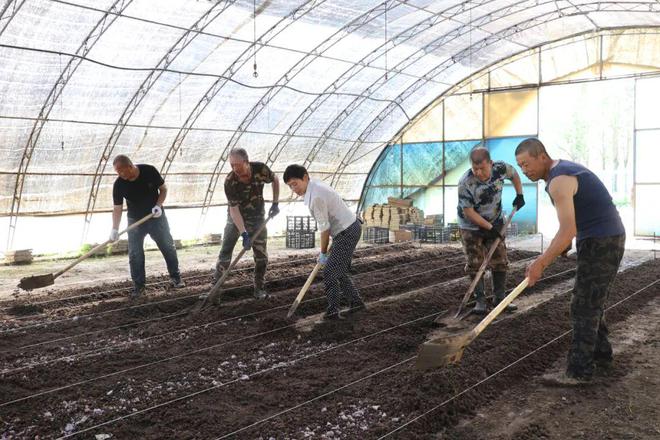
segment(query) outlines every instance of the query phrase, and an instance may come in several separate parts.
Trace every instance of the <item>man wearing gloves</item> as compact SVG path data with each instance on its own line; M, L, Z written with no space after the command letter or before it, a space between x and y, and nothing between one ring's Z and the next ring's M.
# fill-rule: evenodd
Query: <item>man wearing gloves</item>
M143 246L147 233L154 240L165 259L170 277L170 286L178 288L185 287L180 275L176 249L169 229L169 225L163 209L163 204L167 195L167 188L162 177L156 168L150 165L142 164L134 165L130 158L124 155L117 155L113 161L113 166L119 177L115 180L113 188L113 223L110 239L115 242L118 238L118 229L122 216L123 202L126 198L128 223L130 225L153 212L151 219L128 232L129 265L134 287L130 298L136 298L143 294L145 289L145 260Z
M324 283L328 303L327 310L324 316L324 320L339 320L344 319L340 312L340 301L343 292L349 306L349 312L355 312L367 309L364 302L349 276L349 271L353 254L361 235L361 222L332 188L319 180L311 179L306 169L299 165L291 165L286 168L284 175L284 180L294 193L300 196L304 196L304 202L315 219L321 235L321 247L318 261L324 266ZM331 235L333 240L331 253L327 254Z
M505 178L511 180L517 195L512 203L515 208L520 209L525 205L520 177L511 165L501 161L492 162L488 149L479 145L470 152L471 168L459 179L458 192L458 218L464 251L467 259L466 272L471 278L475 277L488 251L495 239L501 239L490 261L493 283L494 305L496 305L505 297L506 277L508 262L504 239L500 232L504 224L501 201ZM477 284L474 291L476 304L472 312L482 315L487 313L483 277ZM508 311L516 310L516 306L511 304L507 307Z
M279 213L279 179L266 164L259 162L250 162L246 150L241 148L230 150L229 159L232 170L227 176L224 184L225 194L229 205L227 222L224 231L222 245L216 264L214 277L217 281L230 265L233 251L238 239L242 238L242 245L244 249L252 248L255 265L254 274L254 299L263 299L269 297L264 288L264 280L268 262L267 247L267 229L263 228L260 234L255 237L255 233L263 223L265 210L264 205L263 190L264 184L272 184L273 201L269 211L270 219Z

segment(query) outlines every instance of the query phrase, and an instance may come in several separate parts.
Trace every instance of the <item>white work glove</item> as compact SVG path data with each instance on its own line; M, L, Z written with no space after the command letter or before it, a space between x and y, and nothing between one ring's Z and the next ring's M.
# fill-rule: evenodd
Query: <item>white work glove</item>
M159 205L155 205L152 209L153 218L159 218L162 214L162 209Z
M329 257L327 253L320 253L318 259L318 263L319 263L323 266L327 264L328 260Z
M113 242L117 241L119 237L118 229L112 229L109 238L109 240Z

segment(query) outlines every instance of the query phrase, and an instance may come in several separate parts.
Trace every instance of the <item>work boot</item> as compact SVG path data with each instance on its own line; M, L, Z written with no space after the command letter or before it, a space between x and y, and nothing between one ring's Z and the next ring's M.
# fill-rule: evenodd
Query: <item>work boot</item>
M263 289L255 289L253 295L256 300L260 300L268 298L270 296L267 291L266 291Z
M144 295L144 294L146 290L144 286L135 286L131 292L129 294L129 299L131 300L135 300Z
M170 287L177 289L180 289L186 287L186 285L184 281L179 277L180 278L175 277L171 277L169 283Z
M477 284L474 291L475 301L475 305L472 311L475 315L485 315L487 312L487 308L485 295L484 288L484 282L482 277Z
M493 284L493 307L497 306L506 296L506 272L492 272ZM511 303L505 308L505 311L510 312L516 311L518 308L515 304Z

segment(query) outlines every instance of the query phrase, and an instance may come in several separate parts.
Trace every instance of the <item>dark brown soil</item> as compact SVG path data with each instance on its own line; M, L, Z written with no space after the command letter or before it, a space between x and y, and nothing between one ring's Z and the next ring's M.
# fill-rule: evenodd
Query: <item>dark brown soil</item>
M194 316L186 314L162 319L192 304L193 298L118 311L118 301L84 304L83 313L113 312L74 319L62 309L44 310L44 315L12 323L4 328L0 344L1 371L0 433L11 438L52 438L77 431L82 439L106 433L116 438L215 438L237 431L236 438L377 438L438 404L545 343L567 329L567 295L558 296L529 311L499 320L468 348L461 364L427 373L416 372L412 358L430 330L436 314L455 307L467 286L458 249L436 248L392 250L373 256L364 254L355 260L356 282L370 306L369 310L342 322L320 323L304 333L283 316L315 261L278 269L281 281L270 272L272 300L261 302L247 300L251 287L227 295L225 306ZM433 412L403 430L400 438L423 438L453 424L492 397L510 381L524 381L548 367L566 348L562 339ZM657 264L649 263L618 276L612 299L617 300L657 279L660 269ZM563 258L547 270L546 275L563 274L541 282L524 294L531 295L571 277L575 261ZM609 313L611 323L624 318L658 292L657 284ZM298 311L300 317L322 312L325 305L321 285L316 285ZM162 293L144 299L145 303L184 297L202 289L194 285L182 291ZM509 284L512 288L524 275L523 266L510 270ZM512 252L512 261L531 255ZM46 324L18 330L16 326ZM337 392L333 391L354 381L359 381ZM234 280L236 286L249 278ZM302 407L276 415L297 405Z

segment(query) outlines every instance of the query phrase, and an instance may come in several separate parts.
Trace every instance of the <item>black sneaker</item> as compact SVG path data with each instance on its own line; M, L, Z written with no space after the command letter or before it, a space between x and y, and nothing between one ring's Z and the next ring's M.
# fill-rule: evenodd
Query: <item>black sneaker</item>
M363 302L359 303L350 305L348 310L344 313L352 314L362 312L367 310L367 305Z
M339 312L333 313L328 313L326 312L323 316L323 321L337 321L344 320L346 319L344 315Z
M180 278L170 278L169 284L171 288L180 289L186 287L186 285L184 281Z
M129 294L129 299L134 300L139 298L144 295L146 290L144 286L140 286L142 287L134 287L134 288Z

